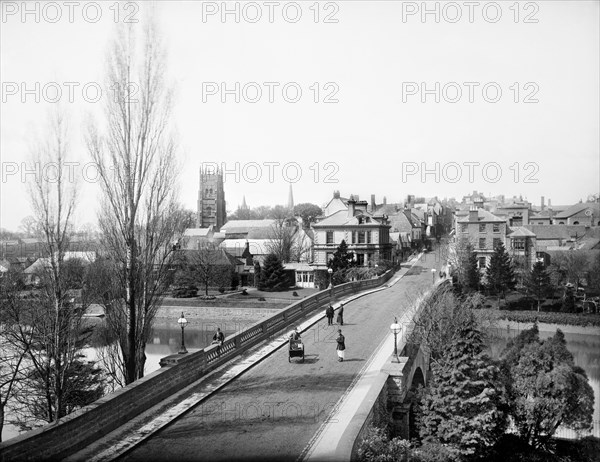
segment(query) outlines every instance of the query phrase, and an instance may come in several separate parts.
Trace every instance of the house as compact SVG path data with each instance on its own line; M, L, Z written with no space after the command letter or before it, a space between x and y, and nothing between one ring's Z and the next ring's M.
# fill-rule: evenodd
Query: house
M579 203L567 208L560 212L555 214L553 218L553 224L596 226L600 226L600 204L596 202L587 202L585 203Z
M507 225L505 220L483 209L471 206L467 216L462 217L457 220L456 240L466 239L473 245L478 261L479 268L484 269L489 262L489 259L494 252L496 247L500 243L506 245Z
M185 230L183 237L178 244L180 244L180 249L191 250L196 250L200 248L212 245L218 245L220 241L215 239L216 234L212 225L205 228L189 228Z
M538 254L536 234L524 227L511 227L507 233L506 246L507 250L514 262L522 262L518 267L526 271L530 270L536 262L538 258L543 258Z
M357 264L361 266L368 266L376 264L381 260L392 260L392 244L389 237L390 226L385 215L379 216L367 211L367 202L350 198L347 210L340 210L312 225L314 236L314 264L317 269L325 270L334 253L343 240L348 244L348 250L354 252Z
M323 217L328 217L338 212L343 210L347 210L348 206L348 199L340 196L340 191L334 191L332 199L326 204L322 207L323 213ZM358 196L354 198L358 201Z
M512 203L514 204L498 206L493 212L496 216L500 217L505 218L509 226L521 226L529 224L530 204L526 203Z
M411 247L416 248L423 242L423 223L419 220L418 216L410 211L405 209L400 211L395 214L388 216L388 221L390 225L390 232L407 233L410 237Z

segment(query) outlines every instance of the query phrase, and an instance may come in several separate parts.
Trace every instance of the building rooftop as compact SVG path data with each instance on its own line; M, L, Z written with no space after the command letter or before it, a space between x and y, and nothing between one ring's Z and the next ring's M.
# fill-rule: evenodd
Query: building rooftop
M477 222L493 222L504 223L505 220L483 209L479 208L477 211L478 213ZM457 220L459 224L460 223L470 223L470 213L467 213L465 216Z

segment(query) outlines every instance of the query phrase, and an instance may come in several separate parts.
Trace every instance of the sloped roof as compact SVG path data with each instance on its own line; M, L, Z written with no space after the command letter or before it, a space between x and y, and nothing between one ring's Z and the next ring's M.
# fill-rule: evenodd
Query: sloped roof
M272 239L274 234L274 230L270 227L268 228L257 228L251 229L248 231L247 238L250 239Z
M565 219L585 211L585 210L590 209L595 217L598 217L600 214L600 204L596 203L578 203L556 214L554 218L559 219Z
M237 257L241 257L246 247L246 242L248 244L251 255L265 255L269 253L268 250L271 240L269 239L227 239L220 243L219 247L224 249L228 252Z
M204 251L210 253L211 264L227 266L232 265L243 265L244 263L226 251L225 249L220 248L213 250L208 250ZM185 249L180 251L190 255L198 251L194 250Z
M227 222L221 227L221 231L225 231L226 233L233 232L244 232L238 230L245 230L247 232L253 228L266 228L270 227L276 223L276 219L262 219L260 220L231 220Z
M563 239L565 240L570 239L571 236L568 229L566 225L524 225L523 228L527 229L535 234L538 240Z
M509 229L511 229L511 231L506 235L511 238L518 237L533 237L537 236L531 231L523 227L514 227Z
M382 224L375 219L373 214L372 214L367 211L361 210L357 211L355 216L349 218L347 210L340 210L318 222L312 225L315 227L348 226L382 226ZM364 217L370 221L366 223L364 219L359 225L358 219L359 217Z
M478 222L496 222L501 223L505 222L505 220L483 209L480 208L477 210L478 214ZM457 223L469 223L470 214L467 215L459 219Z
M207 227L205 228L189 228L185 230L184 235L184 236L189 237L206 237L208 236L210 231L212 231L212 227Z

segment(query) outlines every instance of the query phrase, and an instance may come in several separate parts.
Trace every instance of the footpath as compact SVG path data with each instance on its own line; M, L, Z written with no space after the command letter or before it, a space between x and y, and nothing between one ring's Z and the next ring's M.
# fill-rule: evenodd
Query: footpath
M265 344L259 345L242 356L236 358L174 395L168 400L147 411L66 460L72 461L79 460L101 461L112 460L122 456L135 460L154 455L166 456L166 446L161 441L161 436L175 430L171 424L184 425L185 419L193 420L189 413L237 379L244 374L250 384L252 379L247 372L277 351L281 355L287 342L290 327L282 335ZM380 332L381 321L365 312L374 304L365 301L360 308L360 313L366 313L359 326L351 324L343 327L346 337L351 339L359 356L369 356L368 360L358 358L348 364L345 372L350 383L341 383L345 391L336 398L339 404L326 410L327 417L346 409L336 422L348 422L351 409L342 405L351 392L364 386L356 387L364 373L379 364L384 351L391 352L389 334ZM431 267L441 268L432 254L424 258L422 254L414 258L393 276L389 282L378 288L353 295L338 301L333 306L337 310L342 302L345 306L345 316L352 315L353 302L368 296L385 291L397 285L407 274L416 278L408 278L411 283L397 288L395 293L376 300L377 310L385 313L384 329L389 329L389 315L399 314L397 305L414 306L420 294L432 287ZM345 429L344 425L333 427L317 423L317 427L310 426L311 435L300 449L294 449L297 458L299 454L308 455L314 461L334 452ZM298 324L304 340L306 330L325 329L324 311L319 311ZM175 444L169 449L186 451L188 460L193 453L201 458L196 448L188 447L195 442L188 439L185 445ZM275 362L283 371L273 371L273 365L263 365L277 378L279 373L302 373L298 368L285 372L285 367L295 367L286 360L284 364ZM321 351L324 345L322 339L320 344L307 342L308 352ZM307 354L307 362L317 362L320 358L328 368L330 358L314 354L311 361ZM236 396L236 403L243 399L240 391ZM199 445L210 446L210 442L205 439ZM402 303L398 303L399 294L403 295ZM299 387L302 379L294 379ZM356 396L345 401L357 401ZM202 438L209 438L209 434L203 433ZM219 434L212 433L213 438L219 438ZM178 456L174 453L170 453L169 458ZM405 308L400 315L409 311ZM337 440L330 435L338 435ZM194 428L203 426L189 425Z

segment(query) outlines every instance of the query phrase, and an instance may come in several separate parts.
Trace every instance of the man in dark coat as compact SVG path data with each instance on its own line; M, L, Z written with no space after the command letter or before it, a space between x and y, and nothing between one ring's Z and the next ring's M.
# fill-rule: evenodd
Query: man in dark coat
M342 332L340 328L338 331L338 336L336 340L337 344L336 348L338 356L338 361L342 363L345 357L345 338L342 334Z
M333 325L334 310L332 305L329 305L325 313L328 320L328 325Z
M337 317L337 323L343 326L343 315L344 307L342 303L340 303L340 306Z

